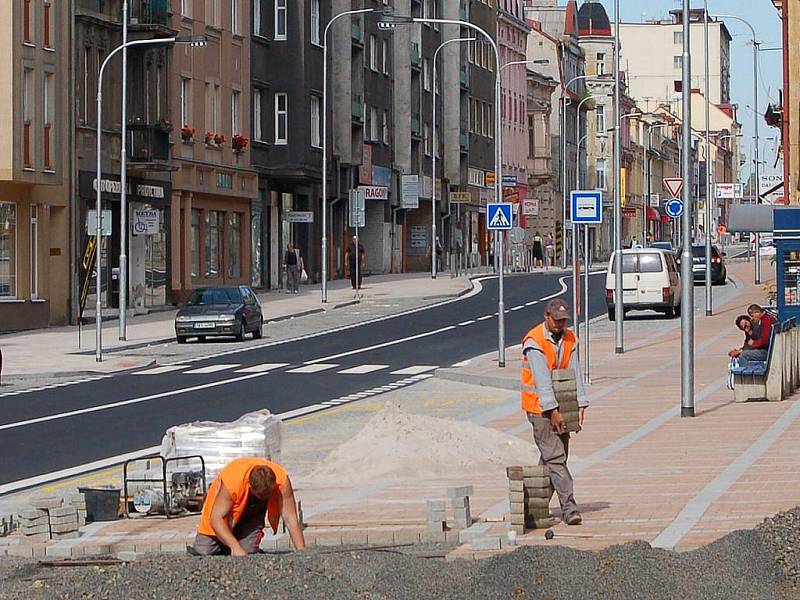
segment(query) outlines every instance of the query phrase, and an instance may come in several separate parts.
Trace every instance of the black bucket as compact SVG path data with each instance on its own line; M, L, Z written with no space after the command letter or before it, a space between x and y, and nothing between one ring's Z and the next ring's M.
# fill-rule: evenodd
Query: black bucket
M85 498L87 515L87 522L104 521L113 521L118 519L121 493L119 488L107 487L100 487L98 488L78 488L79 493L83 494Z

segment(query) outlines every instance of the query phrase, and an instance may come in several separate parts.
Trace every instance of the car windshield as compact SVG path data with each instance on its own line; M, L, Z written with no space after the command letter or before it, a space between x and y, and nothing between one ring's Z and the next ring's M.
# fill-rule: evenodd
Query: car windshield
M233 304L240 303L241 301L237 288L206 288L196 290L192 293L187 302L187 306Z

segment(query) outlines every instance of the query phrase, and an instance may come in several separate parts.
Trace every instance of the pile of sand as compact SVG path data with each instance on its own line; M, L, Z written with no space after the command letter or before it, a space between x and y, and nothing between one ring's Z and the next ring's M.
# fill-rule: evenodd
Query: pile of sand
M538 450L531 444L511 435L471 423L406 413L393 403L387 402L384 408L369 421L360 432L334 450L308 477L313 481L347 481L351 483L375 481L391 481L408 478L429 479L494 472L512 464L535 464L538 460Z

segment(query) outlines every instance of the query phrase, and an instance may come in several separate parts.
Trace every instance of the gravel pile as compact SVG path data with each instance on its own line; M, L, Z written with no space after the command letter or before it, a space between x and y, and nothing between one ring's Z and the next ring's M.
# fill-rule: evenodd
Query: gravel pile
M374 550L311 549L303 553L255 556L244 559L162 556L112 567L47 568L33 560L0 560L0 598L159 598L265 598L386 599L460 598L525 600L530 599L671 599L678 598L779 600L798 597L798 543L800 535L800 510L796 509L769 519L753 530L737 531L695 552L677 553L654 549L644 542L633 542L596 552L583 552L555 545L519 548L514 552L480 561L445 562L440 558L449 548L421 547Z

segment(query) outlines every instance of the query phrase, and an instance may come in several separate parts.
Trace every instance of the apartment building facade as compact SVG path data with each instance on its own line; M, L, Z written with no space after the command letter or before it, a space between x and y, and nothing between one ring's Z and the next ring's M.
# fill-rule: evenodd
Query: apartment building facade
M0 43L8 65L0 75L0 127L6 142L0 150L0 332L66 323L69 315L69 212L68 91L69 49L68 30L58 25L69 20L66 4L31 0L9 3L0 28Z

